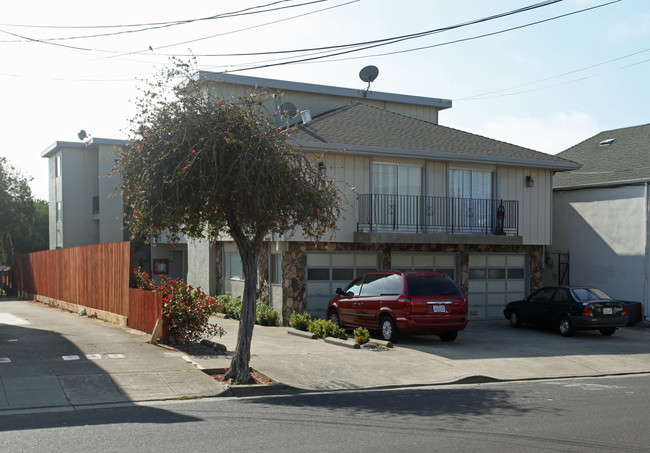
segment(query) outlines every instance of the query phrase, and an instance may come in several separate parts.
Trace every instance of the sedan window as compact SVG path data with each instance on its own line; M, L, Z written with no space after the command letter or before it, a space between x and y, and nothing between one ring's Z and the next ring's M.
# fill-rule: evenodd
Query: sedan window
M570 297L568 291L565 289L558 289L555 293L553 299L554 302L561 303L568 302Z
M577 300L581 302L585 302L595 300L611 300L611 297L606 294L602 291L598 289L594 288L572 288L572 293Z
M547 302L550 300L555 290L555 288L544 288L531 295L530 297L530 301L538 303Z

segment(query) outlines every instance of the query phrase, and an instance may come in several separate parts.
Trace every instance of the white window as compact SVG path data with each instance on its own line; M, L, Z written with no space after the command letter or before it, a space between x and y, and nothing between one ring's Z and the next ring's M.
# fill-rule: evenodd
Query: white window
M61 155L59 154L55 156L54 167L55 177L60 177L61 175Z
M450 169L449 176L449 192L451 199L452 229L456 232L472 233L473 232L484 233L492 229L492 220L494 215L491 203L487 200L493 199L493 172L468 169Z
M224 265L224 269L225 277L229 279L233 279L244 280L243 272L243 268L240 256L238 252L225 252L224 257L225 261Z
M372 206L374 228L381 230L411 230L420 228L422 215L420 200L422 193L422 166L380 163L373 163L372 172L373 201Z
M281 267L282 259L282 253L271 253L270 264L270 283L275 284L282 284L282 271Z
M455 198L492 199L493 197L492 188L493 172L489 171L482 171L463 169L450 169L450 196Z

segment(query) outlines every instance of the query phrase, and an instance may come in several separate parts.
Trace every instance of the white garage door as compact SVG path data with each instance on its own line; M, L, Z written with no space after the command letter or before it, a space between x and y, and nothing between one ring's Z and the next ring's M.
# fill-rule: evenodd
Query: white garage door
M469 272L468 291L469 319L503 319L503 308L508 301L522 299L528 291L528 278L527 255L505 254L469 254Z
M453 253L418 253L394 252L391 256L391 268L394 270L434 270L449 275L452 279L456 280L457 272L457 254Z
M325 318L327 305L330 300L335 296L335 291L337 287L343 288L357 276L361 274L379 269L380 253L369 253L313 252L307 254L307 270L306 309L312 316Z

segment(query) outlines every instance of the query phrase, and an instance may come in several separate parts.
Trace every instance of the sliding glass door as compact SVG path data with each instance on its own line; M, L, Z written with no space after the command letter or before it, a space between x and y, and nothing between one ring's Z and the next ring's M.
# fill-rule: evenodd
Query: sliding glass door
M373 201L372 205L373 215L373 228L379 230L407 230L419 228L422 214L420 206L422 191L422 166L374 163L372 169Z

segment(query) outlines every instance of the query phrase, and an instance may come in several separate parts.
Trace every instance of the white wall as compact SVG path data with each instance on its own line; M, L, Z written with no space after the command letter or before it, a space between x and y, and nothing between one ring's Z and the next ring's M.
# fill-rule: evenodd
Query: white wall
M122 213L122 195L115 192L115 190L121 184L121 179L119 175L109 175L114 165L115 158L114 154L119 148L115 146L105 145L100 145L98 153L98 169L95 171L98 176L98 193L100 200L99 225L100 229L99 234L99 243L119 242L124 240L123 222Z
M553 229L554 237L551 251L570 252L570 284L575 285L587 285L599 287L613 297L633 301L643 301L645 280L644 267L646 235L645 226L646 211L643 186L624 186L566 191L554 191Z
M61 196L63 220L62 229L63 241L62 246L65 248L99 243L99 221L94 219L92 213L92 197L99 195L99 190L97 177L98 155L96 151L90 149L68 148L61 149L62 160L61 179Z
M211 295L215 295L217 279L222 277L216 275L216 250L214 245L210 245L209 240L187 240L187 258L188 262L187 275L187 284L196 287L201 287L203 291Z

